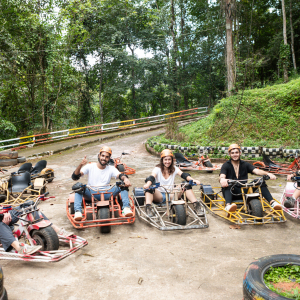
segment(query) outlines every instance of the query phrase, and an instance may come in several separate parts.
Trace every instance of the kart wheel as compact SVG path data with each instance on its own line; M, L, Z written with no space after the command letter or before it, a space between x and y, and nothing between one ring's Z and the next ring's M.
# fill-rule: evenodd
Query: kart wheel
M206 161L203 163L205 167L213 168L213 166L211 162L210 161ZM213 173L213 171L205 171L208 173Z
M263 209L261 203L262 202L258 199L254 199L250 201L249 204L251 211L251 215L258 217L263 217Z
M268 271L270 267L275 267L284 266L288 264L293 265L300 265L300 255L283 254L278 255L274 255L263 257L256 261L251 263L247 268L244 275L243 286L243 292L244 300L262 299L263 300L282 300L287 298L279 295L267 288L264 281L264 274Z
M26 157L20 156L22 157L18 157L17 159L18 163L22 163L26 162Z
M172 207L173 223L175 223L181 225L186 225L186 213L185 208L183 204L179 204L177 205L173 205Z
M56 232L55 231L50 225L49 227L43 228L39 230L34 230L32 233L32 238L36 241L37 245L42 245L42 247L40 251L47 251L58 250L59 246L59 239Z
M98 219L109 219L110 217L110 212L109 207L101 207L100 209L99 207L98 214ZM101 226L100 228L100 232L103 233L110 233L111 229L111 226Z
M71 215L75 214L74 203L75 202L71 202L69 206L69 210Z
M46 173L45 179L47 183L49 183L53 181L54 177L54 172L50 171L52 172Z
M119 172L124 173L125 172L125 168L123 164L119 164L118 163L117 168L119 171Z

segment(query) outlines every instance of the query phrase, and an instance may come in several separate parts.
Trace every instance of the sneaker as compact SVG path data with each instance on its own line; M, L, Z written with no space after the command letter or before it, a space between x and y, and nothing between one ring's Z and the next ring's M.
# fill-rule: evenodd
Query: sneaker
M60 235L65 237L69 237L75 234L72 232L68 232L63 228L62 227L59 231L58 233L57 231L57 235Z
M126 217L132 217L133 215L133 213L130 207L124 207L123 211L122 209L122 214Z
M81 221L83 218L82 213L80 211L76 211L75 213L74 220L77 221Z
M32 246L27 244L21 243L20 246L20 250L18 252L19 254L28 255L32 254L36 252L42 248L42 246L40 245L36 246Z
M270 204L273 209L276 210L282 210L282 206L277 202L273 200Z
M204 212L199 202L197 201L193 203L194 209L197 215L200 216L204 216Z
M289 208L294 208L296 199L293 197L286 197L286 199L284 203L284 207Z
M225 211L226 209L226 211L231 213L236 211L237 207L238 206L234 203L230 204L226 204Z
M145 212L149 218L151 218L155 216L155 215L152 208L151 204L147 204L145 210Z

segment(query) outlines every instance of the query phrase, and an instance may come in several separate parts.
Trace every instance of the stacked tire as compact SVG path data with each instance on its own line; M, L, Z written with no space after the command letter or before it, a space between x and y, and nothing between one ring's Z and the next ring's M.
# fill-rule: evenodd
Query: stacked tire
M16 164L21 163L26 162L26 158L21 156L19 156L17 151L4 151L0 152L0 167L4 167L18 165Z

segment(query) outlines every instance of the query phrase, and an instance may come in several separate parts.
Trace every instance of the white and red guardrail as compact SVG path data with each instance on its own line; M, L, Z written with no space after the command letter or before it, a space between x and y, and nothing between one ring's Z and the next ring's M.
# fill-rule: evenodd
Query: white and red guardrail
M169 119L183 118L189 116L194 116L198 114L202 114L208 112L208 107L199 107L186 110L164 114L155 116L145 117L137 119L128 120L89 126L77 128L68 129L52 132L38 134L27 136L4 140L0 140L0 149L8 149L15 150L31 146L48 142L53 142L59 140L74 138L79 136L83 136L103 133L109 131L122 130L135 127L143 126L155 123L161 123Z

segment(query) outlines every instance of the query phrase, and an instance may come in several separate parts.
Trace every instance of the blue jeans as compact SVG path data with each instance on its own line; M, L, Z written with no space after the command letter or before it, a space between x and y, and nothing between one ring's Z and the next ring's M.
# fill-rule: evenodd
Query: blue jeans
M82 202L83 196L85 200L90 202L91 200L91 195L98 193L94 191L87 188L86 188L84 193L83 194L75 193L74 208L75 212L80 211L78 212L82 212ZM129 200L128 191L126 190L122 190L118 187L115 186L110 189L106 191L113 193L114 197L120 193L121 195L122 200L123 204L123 209L126 207L130 207ZM110 194L105 194L104 196L105 200L109 200L110 198ZM99 194L94 196L96 200L100 200L100 196ZM99 193L105 193L105 189L104 191L99 191Z

